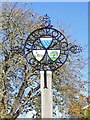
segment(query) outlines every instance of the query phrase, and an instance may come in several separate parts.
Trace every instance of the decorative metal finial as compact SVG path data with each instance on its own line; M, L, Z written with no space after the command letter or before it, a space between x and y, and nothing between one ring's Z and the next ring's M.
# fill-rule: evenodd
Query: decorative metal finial
M41 21L42 21L42 25L47 27L51 25L51 21L49 16L47 14L45 15L44 15Z
M42 27L38 29L37 29L30 34L25 42L24 49L24 51L25 57L27 61L33 68L33 69L38 70L45 70L43 71L51 70L53 71L61 67L67 60L69 55L69 51L70 51L74 54L76 54L82 52L82 47L76 45L68 44L68 42L66 38L63 33L54 28L52 28L51 23L50 17L46 15L42 17L41 16L42 23Z
M74 46L71 46L69 50L74 54L76 54L82 52L82 47L76 45L72 45Z

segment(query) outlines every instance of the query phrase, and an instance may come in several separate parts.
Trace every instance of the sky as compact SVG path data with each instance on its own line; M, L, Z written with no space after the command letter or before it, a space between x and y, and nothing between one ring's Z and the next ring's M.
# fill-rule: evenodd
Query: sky
M84 49L82 53L80 53L84 56L82 57L88 58L88 46L87 48L88 42L88 2L32 2L32 10L35 12L39 13L40 16L42 16L46 14L48 14L49 17L50 15L51 20L51 24L55 26L53 27L57 29L57 26L59 25L63 25L65 30L67 31L65 32L68 32L71 36L72 41L76 40L78 45L82 46L83 50ZM82 71L84 75L86 75L88 78L87 74L88 72L88 64L86 68ZM58 24L57 23L58 21Z
M79 42L84 44L85 42L85 45L88 41L88 3L86 2L79 2L81 3L75 2L76 3L70 2L64 2L66 3L62 2L33 2L32 8L34 11L40 13L38 14L44 16L42 15L48 14L50 16L52 24L55 25L57 25L57 20L59 25L62 24L67 28L65 29L69 29L70 27L71 36L72 34L74 41L75 39Z
M72 39L77 41L79 45L80 44L84 49L87 46L88 42L88 2L32 2L32 10L35 12L39 13L40 16L42 16L46 14L48 14L49 17L50 15L51 20L51 24L55 26L56 28L57 26L58 25L64 25L65 29L72 35ZM83 52L83 54L86 58L88 55L88 49L86 49Z
M71 35L72 40L76 40L78 43L80 45L85 49L88 43L88 2L32 2L32 6L31 7L32 11L39 13L39 16L44 16L42 15L48 14L48 15L51 19L51 24L55 26L53 27L57 29L58 24L59 25L63 25L66 32L70 34L68 35ZM88 52L87 51L83 51L84 55L87 57ZM20 3L20 7L22 7L21 1Z
M0 2L88 2L90 0L0 0Z
M77 41L79 45L80 44L84 49L87 46L88 42L88 2L54 2L56 1L52 2L43 2L45 1L41 2L40 1L38 2L32 2L32 10L35 12L39 13L40 16L42 16L46 14L48 14L50 16L51 20L51 24L55 26L55 28L57 27L57 23L58 21L58 25L62 25L63 24L66 30L72 35L72 39ZM83 55L87 57L88 55L88 53L87 48L84 52L83 50ZM28 112L28 115L23 115L26 116L30 117L31 116ZM20 2L20 7L22 7ZM14 1L15 3L15 0Z
M32 10L35 12L39 13L40 16L42 16L46 14L48 14L49 17L50 15L51 20L51 24L55 26L53 27L57 29L57 26L59 25L63 25L65 30L67 31L65 32L68 32L71 36L72 41L76 40L78 45L82 46L83 49L85 49L81 54L86 58L88 58L88 46L87 48L88 42L88 2L32 2ZM85 68L83 72L85 74L87 74L88 70L88 64L85 71ZM58 24L57 23L58 21Z

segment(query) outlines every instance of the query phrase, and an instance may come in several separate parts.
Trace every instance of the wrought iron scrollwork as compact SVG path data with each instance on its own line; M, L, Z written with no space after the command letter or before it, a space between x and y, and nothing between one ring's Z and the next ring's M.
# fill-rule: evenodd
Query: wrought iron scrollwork
M64 64L68 57L68 43L64 35L59 31L53 28L44 27L46 28L41 28L36 30L30 34L25 43L24 50L25 56L29 64L36 69L45 70L54 70L60 67ZM37 54L37 56L41 55L41 57L39 58L35 57L35 51ZM35 35L38 31L38 36L35 36ZM44 31L42 36L41 31ZM33 42L32 43L29 41L33 40ZM62 55L64 56L62 61Z
M46 14L46 16L45 14L41 20L42 24L42 26L50 26L51 25L51 21L49 16Z
M72 45L74 46L71 46L69 50L74 54L76 54L82 52L82 47L76 45Z
M82 51L81 47L80 47L76 45L74 45L69 48L68 42L63 33L62 33L56 29L55 29L51 27L48 27L51 25L51 21L49 16L45 15L42 20L42 23L46 25L45 26L41 28L37 29L30 34L25 42L24 49L24 54L27 61L33 68L33 69L38 70L42 70L46 71L47 70L51 70L53 71L59 68L65 63L68 58L69 52L70 50L73 54L80 53Z

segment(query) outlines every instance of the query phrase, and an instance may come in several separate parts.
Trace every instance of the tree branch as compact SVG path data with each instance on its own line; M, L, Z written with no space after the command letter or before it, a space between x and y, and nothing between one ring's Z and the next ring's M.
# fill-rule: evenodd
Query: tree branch
M33 98L38 98L36 97L40 96L40 93L31 97L29 96L33 95L31 94L37 91L38 89L39 91L40 86L40 85L34 89L32 89L28 94L28 98L27 96L26 101L21 105L23 106L20 106L18 110L15 112L17 113L13 112L12 118L17 118L20 114L29 101L35 99Z
M13 115L13 114L16 110L21 100L26 87L27 87L27 81L25 80L22 85L17 96L17 97L15 101L12 105L12 110L11 108L10 114Z

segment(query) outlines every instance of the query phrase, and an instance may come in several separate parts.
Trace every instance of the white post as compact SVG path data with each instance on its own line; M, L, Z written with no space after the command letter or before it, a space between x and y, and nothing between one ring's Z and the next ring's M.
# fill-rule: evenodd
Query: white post
M46 71L46 78L47 82L46 80L47 84L47 88L44 88L45 83L43 82L45 82L44 79L45 79L44 76L44 71L40 71L40 75L41 85L41 118L53 118L53 107L52 102L53 104L52 100L53 102L52 91L52 72L50 71Z

